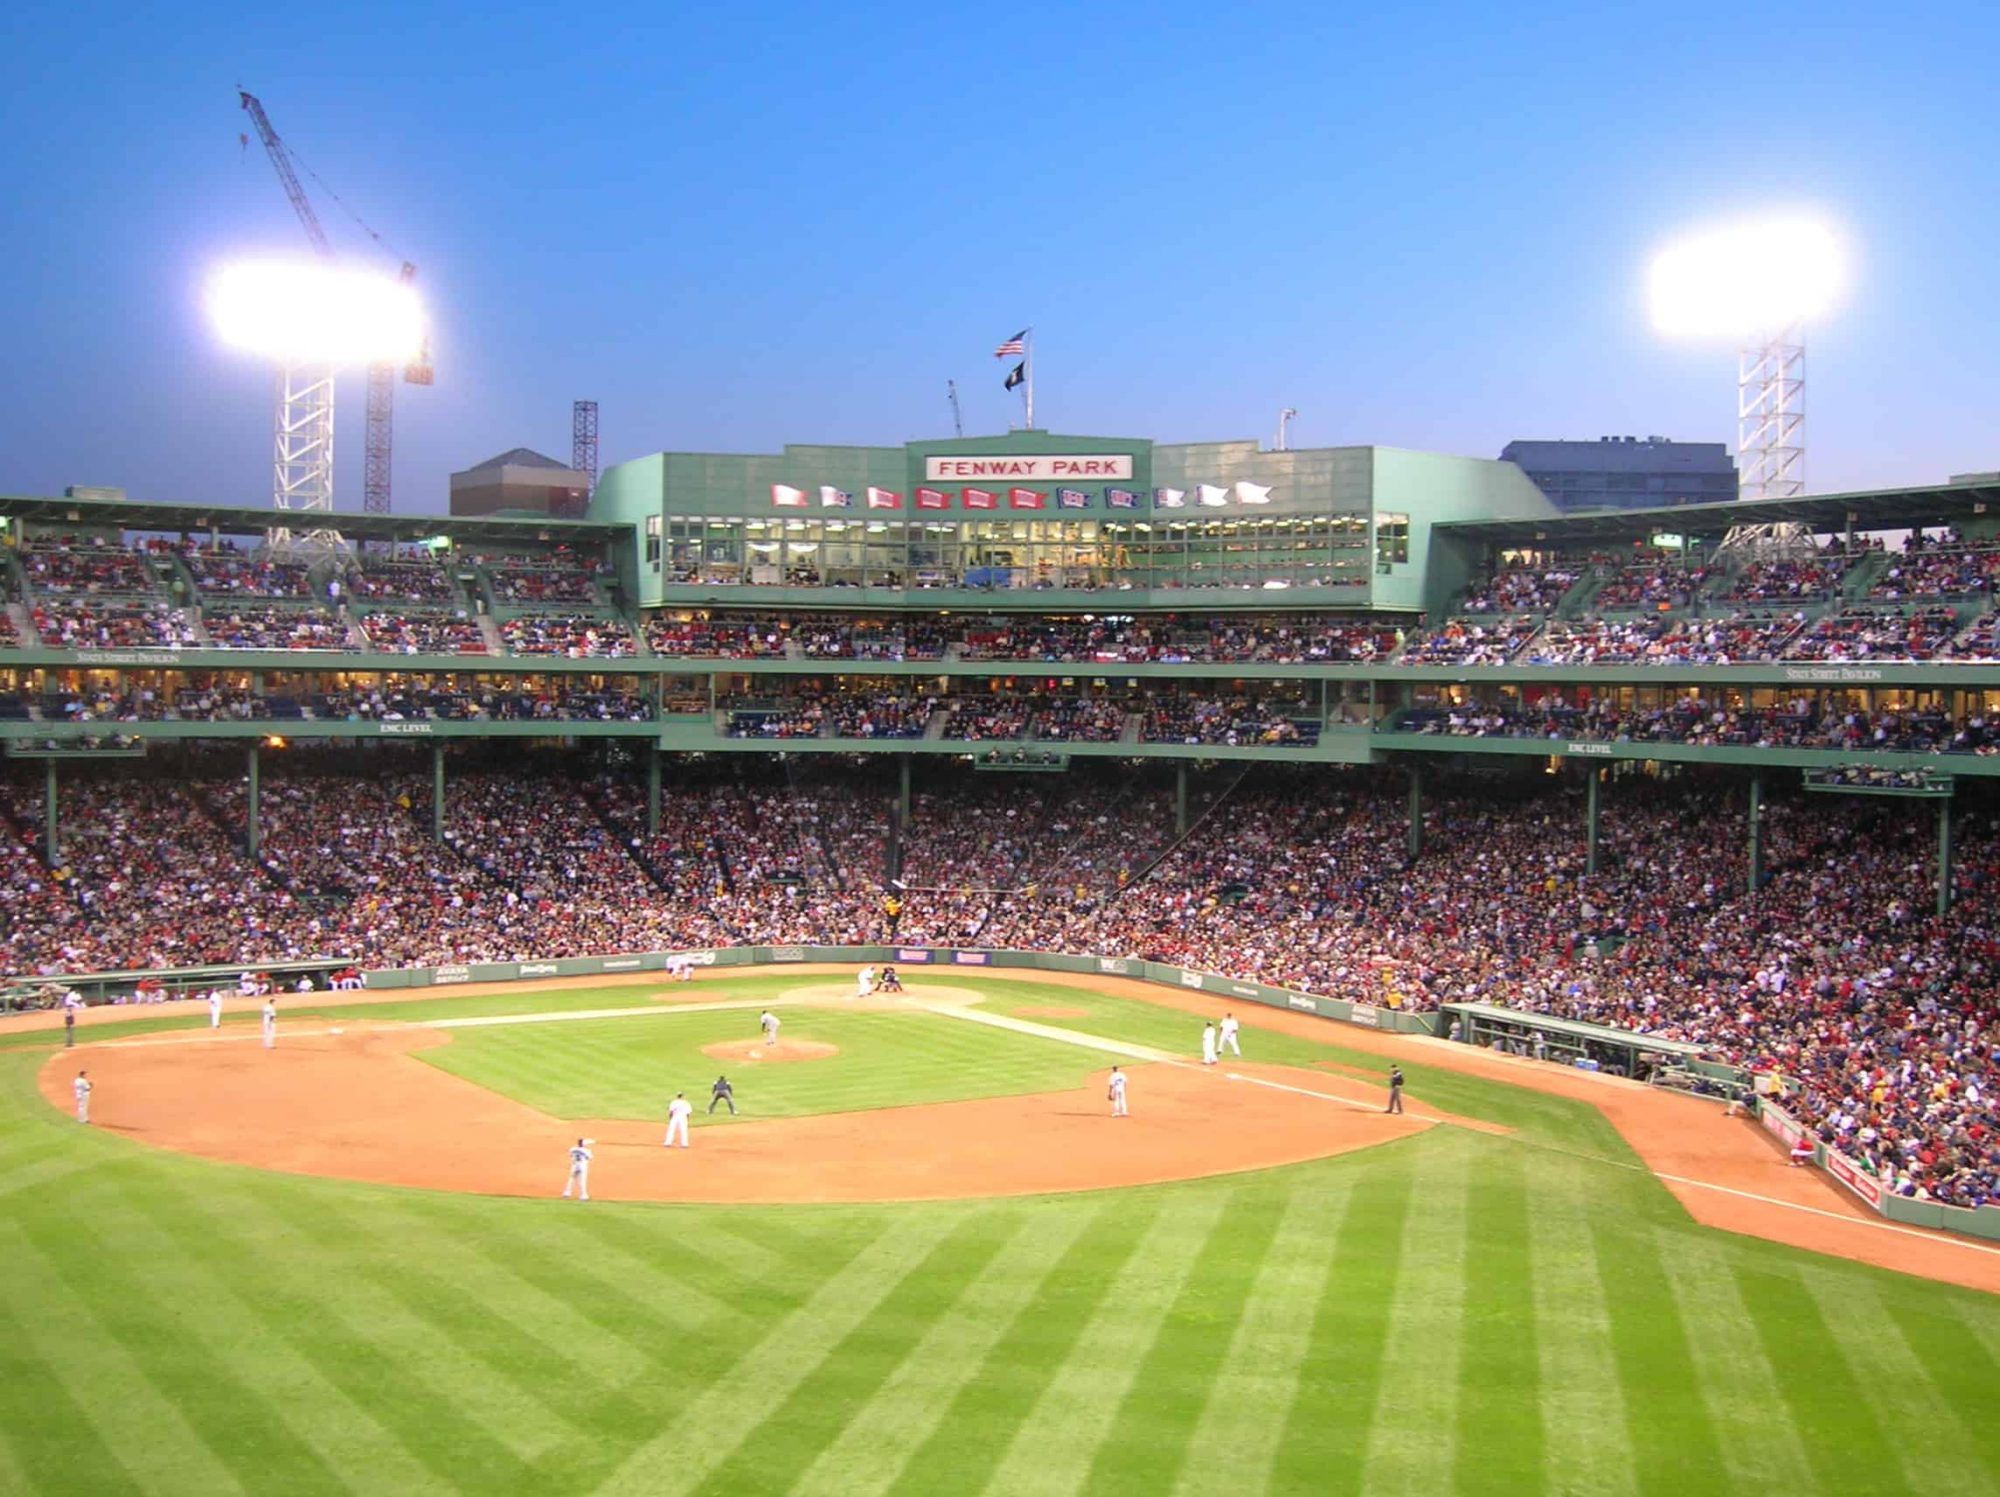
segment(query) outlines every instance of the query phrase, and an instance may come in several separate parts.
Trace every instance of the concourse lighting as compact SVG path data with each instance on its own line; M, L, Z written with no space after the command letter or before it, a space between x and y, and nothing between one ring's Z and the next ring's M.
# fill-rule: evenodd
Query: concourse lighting
M1738 223L1695 234L1668 246L1654 257L1649 270L1648 287L1653 326L1660 334L1675 338L1743 340L1820 318L1834 307L1845 285L1845 257L1839 236L1822 220L1800 217Z
M389 276L316 261L274 260L234 263L220 267L208 278L204 303L217 334L228 346L283 362L359 365L400 362L418 357L425 339L422 306L411 287Z

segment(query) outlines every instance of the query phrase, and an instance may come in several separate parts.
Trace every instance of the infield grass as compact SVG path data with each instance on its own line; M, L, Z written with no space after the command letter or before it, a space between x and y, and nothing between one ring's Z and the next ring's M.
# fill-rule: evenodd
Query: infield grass
M71 1123L34 1093L35 1053L0 1056L0 1492L844 1494L1647 1493L1992 1493L2000 1490L2000 1299L1700 1228L1651 1177L1568 1147L1595 1136L1583 1103L1539 1098L1530 1131L1501 1138L1450 1127L1314 1164L1170 1185L1047 1198L857 1207L708 1207L491 1199L289 1177L164 1153ZM1198 1034L1179 1013L1029 983L990 990L994 1002L1088 1006L1086 1024L1140 1043ZM652 1018L521 1027L541 1042L590 1028L643 1045ZM1523 1094L1473 1077L1451 1109L1501 1117ZM995 1056L1016 1036L938 1019ZM885 1057L925 1029L885 1029ZM1256 1059L1293 1059L1253 1030ZM817 1021L791 1010L787 1037Z

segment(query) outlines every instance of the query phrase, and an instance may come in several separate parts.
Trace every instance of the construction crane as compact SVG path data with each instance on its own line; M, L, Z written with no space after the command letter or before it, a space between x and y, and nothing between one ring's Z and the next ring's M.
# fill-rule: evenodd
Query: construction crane
M274 507L282 509L332 509L333 371L329 366L289 364L280 373L274 457ZM364 511L387 514L392 508L393 407L396 366L379 362L368 369L364 458ZM294 212L319 256L331 262L337 257L300 180L294 154L275 131L259 98L239 88L239 99L271 161ZM427 386L435 380L427 342L420 356L401 370L405 382ZM389 249L382 237L342 203L341 205L377 245ZM399 281L412 282L417 267L400 257Z
M955 437L963 438L963 429L959 398L954 380L947 380L948 397L953 417Z

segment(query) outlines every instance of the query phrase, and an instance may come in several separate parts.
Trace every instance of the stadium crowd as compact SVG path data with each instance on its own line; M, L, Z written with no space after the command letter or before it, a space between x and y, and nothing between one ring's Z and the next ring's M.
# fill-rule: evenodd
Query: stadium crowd
M1434 784L1426 794L1423 853L1407 858L1405 782L1380 770L1222 768L1197 775L1188 833L1177 837L1166 770L999 776L927 766L900 834L885 766L689 763L672 778L657 834L648 834L639 778L593 754L529 763L468 762L447 780L444 841L430 839L430 782L417 760L347 749L274 757L264 778L259 858L243 855L244 789L235 755L189 751L176 762L66 770L60 863L41 862L40 782L19 768L0 779L0 951L15 974L265 962L313 956L370 967L756 943L962 943L1150 959L1412 1011L1467 997L1694 1042L1720 1059L1778 1073L1807 1124L1906 1194L1961 1204L2000 1200L2000 922L2000 823L1984 798L1958 811L1955 908L1933 914L1929 805L1806 794L1767 801L1764 886L1748 893L1744 825L1743 784L1721 773L1618 780L1606 790L1599 872L1587 873L1578 782L1506 777Z

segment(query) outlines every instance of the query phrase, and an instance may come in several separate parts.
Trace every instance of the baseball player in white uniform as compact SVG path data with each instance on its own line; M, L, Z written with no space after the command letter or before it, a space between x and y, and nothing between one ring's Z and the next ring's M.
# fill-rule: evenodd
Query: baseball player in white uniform
M1120 1068L1113 1067L1109 1078L1108 1097L1112 1105L1112 1116L1115 1118L1128 1116L1127 1097L1127 1078Z
M1220 1025L1218 1053L1226 1052L1241 1057L1241 1052L1238 1037L1239 1023L1231 1013L1226 1013Z
M588 1184L589 1166L593 1156L590 1145L595 1141L580 1137L568 1152L569 1162L569 1173L562 1195L564 1199L570 1198L573 1188L581 1201L589 1201Z
M221 988L210 990L207 1001L211 1029L219 1029L223 1010L223 996Z
M263 1048L273 1049L275 1045L277 1014L274 1001L268 998L261 1011L261 1027Z
M77 1122L85 1124L89 1123L89 1101L93 1086L87 1077L87 1073L79 1070L73 1084Z
M759 1021L764 1037L764 1042L767 1047L773 1047L777 1044L780 1021L773 1012L767 1010L762 1013Z
M693 1110L683 1093L677 1093L669 1108L669 1117L663 1146L670 1147L678 1140L681 1147L689 1148L689 1119Z
M1202 1065L1213 1065L1217 1063L1217 1036L1215 1026L1212 1021L1204 1024L1201 1039Z
M865 998L872 995L877 985L877 975L876 970L872 965L861 968L857 978L857 998Z

